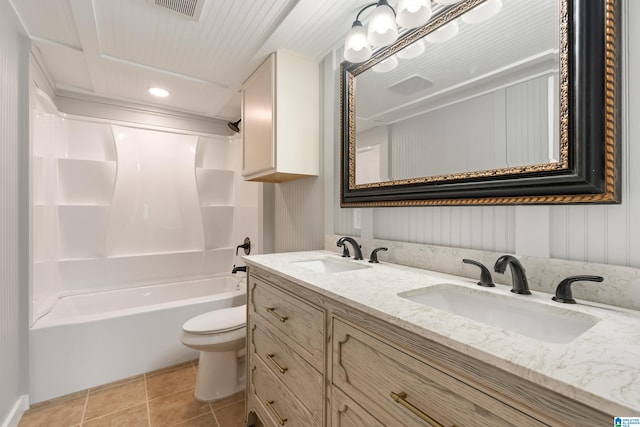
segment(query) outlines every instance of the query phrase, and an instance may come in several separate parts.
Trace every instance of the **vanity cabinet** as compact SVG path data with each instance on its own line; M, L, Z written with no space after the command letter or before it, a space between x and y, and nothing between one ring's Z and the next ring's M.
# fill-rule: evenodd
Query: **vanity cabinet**
M247 408L253 408L264 424L268 425L305 426L323 426L324 412L325 311L305 301L270 283L250 274L249 279L247 392L248 396Z
M264 426L331 426L335 427L388 426L577 426L610 424L611 416L593 407L582 404L549 389L412 332L317 291L312 285L306 286L252 263L249 257L248 301L247 423L253 426L257 415Z
M245 180L269 182L283 182L318 175L319 171L319 65L313 60L286 50L279 50L269 56L244 84L242 89L243 165L242 174Z

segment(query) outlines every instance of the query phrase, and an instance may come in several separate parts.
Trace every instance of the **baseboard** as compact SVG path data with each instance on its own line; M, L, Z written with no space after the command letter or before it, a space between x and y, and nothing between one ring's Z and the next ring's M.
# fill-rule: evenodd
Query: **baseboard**
M1 427L17 427L20 420L25 411L29 408L29 395L21 395L15 403L0 426Z

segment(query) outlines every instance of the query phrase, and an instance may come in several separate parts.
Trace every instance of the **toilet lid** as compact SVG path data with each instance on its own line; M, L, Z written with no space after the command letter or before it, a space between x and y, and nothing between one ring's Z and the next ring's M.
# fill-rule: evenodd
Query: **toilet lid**
M221 309L208 312L192 318L183 324L183 330L190 333L197 334L222 333L239 329L245 326L246 322L246 304L240 306Z

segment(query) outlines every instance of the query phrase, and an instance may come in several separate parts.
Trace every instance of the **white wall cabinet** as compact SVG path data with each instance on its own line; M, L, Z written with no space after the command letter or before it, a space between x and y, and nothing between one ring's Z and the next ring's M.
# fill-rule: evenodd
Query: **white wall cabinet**
M243 129L243 169L242 174L245 180L268 182L282 182L319 175L319 66L315 61L286 50L279 50L269 56L243 85L242 125Z

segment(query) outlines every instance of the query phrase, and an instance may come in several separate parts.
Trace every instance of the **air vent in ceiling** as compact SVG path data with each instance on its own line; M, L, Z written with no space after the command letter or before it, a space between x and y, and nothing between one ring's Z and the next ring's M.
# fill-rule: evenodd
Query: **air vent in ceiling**
M148 3L187 18L197 21L200 17L202 11L204 0L147 0Z
M390 90L404 95L408 95L427 89L432 86L434 83L422 77L417 75L413 75L399 82L394 83L388 87Z

